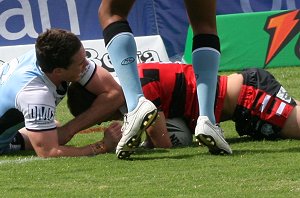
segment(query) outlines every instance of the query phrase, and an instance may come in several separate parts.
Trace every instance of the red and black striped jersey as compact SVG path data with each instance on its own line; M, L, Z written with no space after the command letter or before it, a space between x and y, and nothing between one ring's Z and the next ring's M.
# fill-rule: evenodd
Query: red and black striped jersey
M199 109L197 95L196 80L192 65L185 64L179 63L160 63L157 62L153 63L143 63L139 64L138 69L139 74L143 90L145 97L153 102L157 106L159 110L163 111L166 117L167 118L180 117L184 117L188 122L191 128L194 128L199 114Z

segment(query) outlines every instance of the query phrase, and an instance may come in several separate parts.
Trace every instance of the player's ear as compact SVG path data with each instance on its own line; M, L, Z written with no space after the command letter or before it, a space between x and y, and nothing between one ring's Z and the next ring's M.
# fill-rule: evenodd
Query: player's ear
M63 72L63 68L61 68L57 67L58 68L54 68L52 71L53 74L58 75L62 75Z

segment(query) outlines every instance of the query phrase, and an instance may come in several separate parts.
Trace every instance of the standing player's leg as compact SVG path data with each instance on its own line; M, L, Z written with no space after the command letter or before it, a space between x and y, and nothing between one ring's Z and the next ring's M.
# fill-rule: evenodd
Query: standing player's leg
M131 0L121 1L123 0L102 0L98 13L100 23L103 29L103 34L105 43L110 59L122 86L126 101L128 110L129 113L124 116L124 122L122 138L117 147L116 151L118 158L128 158L133 152L135 147L138 146L141 134L146 128L150 126L157 116L157 109L150 101L145 99L143 96L142 90L137 70L137 63L136 58L137 50L135 41L130 27L127 21L127 17L135 1Z
M193 39L192 56L192 61L197 83L197 90L200 114L195 131L196 138L209 148L210 152L213 154L226 153L231 154L232 152L230 147L224 138L221 128L214 124L216 124L214 113L214 104L217 82L217 76L220 59L220 44L216 26L216 0L185 0L187 10L194 35Z

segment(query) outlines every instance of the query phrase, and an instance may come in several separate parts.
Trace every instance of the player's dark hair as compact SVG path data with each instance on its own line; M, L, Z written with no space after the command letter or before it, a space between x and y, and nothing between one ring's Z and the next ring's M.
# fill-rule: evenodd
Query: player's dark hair
M96 98L97 96L93 94L86 89L79 83L77 82L73 82L69 87L67 93L67 105L72 115L75 117L87 110L92 104Z
M68 31L61 29L48 29L43 33L39 35L36 41L35 47L37 60L37 64L41 67L42 71L48 73L52 72L56 68L62 68L67 69L71 63L71 59L77 51L78 52L82 45L78 37L74 34Z

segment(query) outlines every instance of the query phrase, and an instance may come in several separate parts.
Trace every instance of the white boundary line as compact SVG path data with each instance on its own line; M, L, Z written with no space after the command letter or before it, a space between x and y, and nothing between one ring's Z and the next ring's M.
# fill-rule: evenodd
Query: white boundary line
M28 158L21 158L9 160L0 160L0 165L11 164L19 164L26 163L39 160L46 160L45 158L35 157L32 157Z

